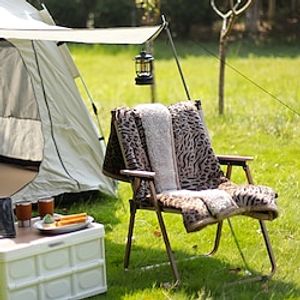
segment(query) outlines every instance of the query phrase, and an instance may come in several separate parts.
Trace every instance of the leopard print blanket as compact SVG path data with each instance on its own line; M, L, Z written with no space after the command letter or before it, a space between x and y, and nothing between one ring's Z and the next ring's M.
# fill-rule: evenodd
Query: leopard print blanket
M179 190L160 192L157 197L163 208L176 208L182 212L184 225L188 232L199 230L210 224L212 224L231 216L241 214L264 220L273 220L279 215L276 203L276 194L270 187L255 185L236 185L225 178L211 146L210 141L199 107L199 103L189 101L179 103L168 107L171 114L178 175L180 186ZM128 181L127 177L120 176L120 170L125 168L133 170L141 170L152 171L151 164L148 156L147 141L140 114L136 109L118 108L112 112L112 125L103 168L103 172L108 176L122 180ZM143 181L141 187L135 194L135 199L145 206L149 205L149 188L147 182Z

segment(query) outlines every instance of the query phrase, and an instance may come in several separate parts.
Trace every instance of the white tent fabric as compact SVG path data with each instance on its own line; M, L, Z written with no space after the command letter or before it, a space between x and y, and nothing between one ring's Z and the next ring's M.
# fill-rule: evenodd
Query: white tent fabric
M38 173L32 181L12 196L14 201L28 200L33 201L43 198L69 192L73 193L90 190L99 190L110 195L115 195L115 183L102 174L102 165L105 149L104 141L100 140L96 128L80 95L64 56L57 45L56 41L65 41L95 43L142 43L156 36L162 28L158 26L151 28L87 30L74 30L51 25L44 22L40 12L23 0L0 0L0 131L0 156L36 162L41 161Z
M99 190L113 196L115 191L114 183L103 175L101 171L105 148L103 141L99 141L97 132L85 105L82 101L74 81L55 42L36 41L33 45L31 41L14 40L11 44L11 49L16 49L20 56L20 60L25 66L32 85L32 89L36 102L32 109L17 104L21 101L26 102L26 94L18 93L10 103L9 111L3 109L0 118L0 144L3 145L0 154L7 157L35 161L41 160L39 171L34 180L12 197L14 201L27 200L34 201L38 199L57 195L68 192L77 192L89 190ZM1 87L0 94L0 100L3 105L8 93L20 89L18 82L20 75L18 68L9 70L10 75L3 73L8 68L0 68ZM4 65L9 64L10 60L8 58L0 63ZM7 89L7 79L13 86ZM33 115L38 108L38 117ZM0 54L3 49L1 41Z
M142 44L149 40L153 39L161 31L162 27L160 26L147 27L125 28L97 29L70 29L57 27L46 29L6 29L0 28L0 37L7 39L21 39L42 40L61 41L68 42L89 43L112 44Z
M33 12L31 8L22 1L19 0L7 1L1 1L0 12L1 17L0 22L0 38L10 39L45 40L70 42L89 43L112 44L142 44L149 40L153 39L160 33L164 26L138 27L100 29L72 29L64 27L49 25L37 19L36 12Z

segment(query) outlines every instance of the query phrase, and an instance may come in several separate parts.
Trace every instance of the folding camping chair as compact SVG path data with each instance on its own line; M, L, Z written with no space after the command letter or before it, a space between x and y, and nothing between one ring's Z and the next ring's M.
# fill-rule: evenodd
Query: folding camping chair
M128 235L124 261L124 268L128 269L136 211L142 209L151 210L156 213L175 281L179 282L180 278L168 236L162 213L180 213L183 217L183 222L187 232L198 231L211 224L217 224L217 230L214 245L210 255L214 254L218 248L221 236L223 220L227 219L231 228L230 217L237 215L243 215L258 219L270 262L271 268L270 275L255 277L261 279L271 278L276 270L275 260L264 220L273 220L278 216L278 212L275 199L277 195L270 187L254 185L248 165L252 157L228 156L216 156L213 152L207 130L204 123L200 102L186 101L166 107L160 104L149 104L139 105L133 109L127 108L117 108L112 113L111 133L109 138L103 170L105 174L116 179L132 183L133 198L129 200L130 206L130 217ZM230 181L232 166L239 166L243 168L248 181L247 185L236 185ZM222 173L220 164L227 165L226 176Z

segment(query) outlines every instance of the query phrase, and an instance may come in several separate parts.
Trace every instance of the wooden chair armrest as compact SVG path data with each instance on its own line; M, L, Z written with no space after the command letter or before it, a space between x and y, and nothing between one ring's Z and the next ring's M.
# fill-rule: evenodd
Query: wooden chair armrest
M216 155L218 159L220 164L223 165L227 165L242 166L246 166L247 162L253 160L253 157L249 156L245 156L229 155Z
M121 170L120 173L129 177L135 177L143 179L154 179L155 175L155 172L147 171L135 170L131 170L123 169L125 170Z
M155 173L156 172L137 170L129 170L125 169L120 171L121 174L130 177L134 179L133 181L133 185L134 195L139 188L142 180L148 180L149 182L149 186L151 195L150 200L155 208L159 210L160 209L158 203L156 195L153 179L154 181ZM134 198L133 201L135 201Z

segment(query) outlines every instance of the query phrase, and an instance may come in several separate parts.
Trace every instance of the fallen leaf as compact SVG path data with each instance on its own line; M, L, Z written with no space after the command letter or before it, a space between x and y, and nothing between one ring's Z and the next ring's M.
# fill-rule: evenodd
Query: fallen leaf
M154 236L159 237L161 237L161 232L158 230L156 230L153 232Z
M291 234L289 235L287 235L286 238L289 239L294 240L294 236Z

